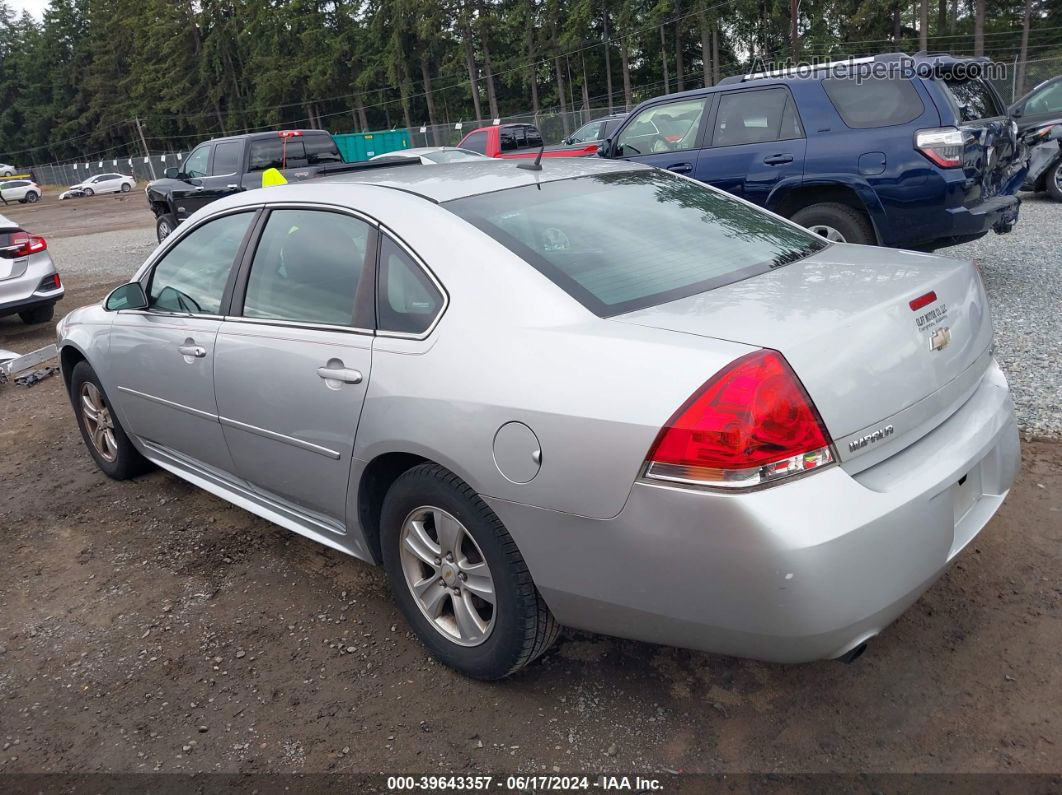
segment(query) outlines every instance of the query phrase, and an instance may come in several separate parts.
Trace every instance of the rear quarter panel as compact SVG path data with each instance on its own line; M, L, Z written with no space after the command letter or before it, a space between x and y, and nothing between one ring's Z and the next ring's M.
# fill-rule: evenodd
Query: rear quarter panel
M916 130L940 126L940 116L933 100L919 80L911 81L923 104L923 114L909 123L868 129L849 128L834 107L819 79L791 80L808 139L803 186L838 184L850 187L863 199L883 245L897 247L913 245L940 236L946 217L947 187L940 171L913 148ZM861 155L881 152L885 159L884 169L877 173L860 166Z

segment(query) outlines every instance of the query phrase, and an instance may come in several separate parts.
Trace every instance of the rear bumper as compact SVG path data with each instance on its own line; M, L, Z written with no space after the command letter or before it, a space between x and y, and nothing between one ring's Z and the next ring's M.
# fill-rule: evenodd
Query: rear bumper
M8 315L32 309L38 306L53 304L64 296L66 289L62 286L56 289L39 289L43 280L56 274L57 270L47 251L30 256L23 272L16 276L0 281L0 316Z
M560 622L578 628L640 640L779 662L796 662L837 657L881 631L921 595L992 517L1008 491L1019 466L1018 435L1006 381L994 363L974 395L947 421L907 449L853 476L839 465L780 486L742 494L702 492L638 482L621 514L610 520L593 520L494 499L487 500L512 533L542 594Z
M981 235L989 231L1006 232L1016 223L1019 215L1020 198L1015 195L1005 195L991 198L971 207L959 207L947 209L951 220L951 234L958 238L968 238Z

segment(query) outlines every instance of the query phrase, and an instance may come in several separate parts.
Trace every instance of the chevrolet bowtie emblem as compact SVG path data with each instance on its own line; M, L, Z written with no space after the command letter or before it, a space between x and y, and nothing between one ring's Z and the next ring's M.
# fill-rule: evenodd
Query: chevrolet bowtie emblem
M930 344L931 350L936 351L941 350L949 344L951 340L951 333L949 327L942 327L933 332L930 338Z

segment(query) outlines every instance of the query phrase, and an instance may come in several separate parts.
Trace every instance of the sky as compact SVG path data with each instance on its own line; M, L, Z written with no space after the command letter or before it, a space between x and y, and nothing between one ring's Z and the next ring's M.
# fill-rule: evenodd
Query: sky
M20 15L24 9L28 11L39 20L43 18L43 11L49 0L8 0L8 5L14 10L17 15Z

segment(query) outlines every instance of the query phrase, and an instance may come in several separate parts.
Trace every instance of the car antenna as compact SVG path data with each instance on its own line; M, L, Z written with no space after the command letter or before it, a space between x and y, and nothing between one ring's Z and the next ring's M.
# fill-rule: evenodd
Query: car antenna
M533 163L522 162L517 165L518 168L533 171L542 171L541 161L544 151L544 143L540 149Z

